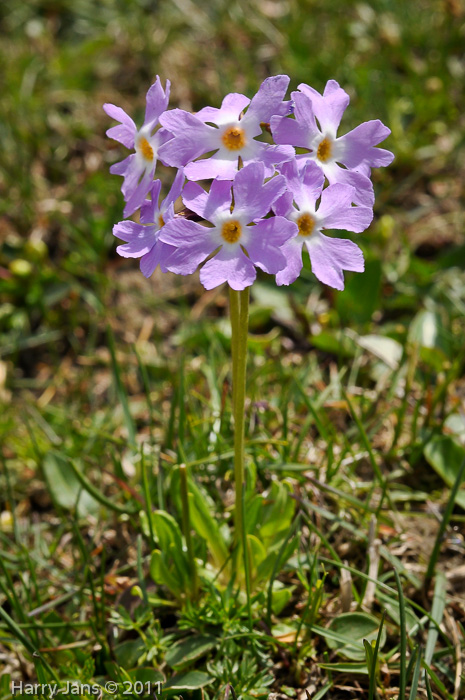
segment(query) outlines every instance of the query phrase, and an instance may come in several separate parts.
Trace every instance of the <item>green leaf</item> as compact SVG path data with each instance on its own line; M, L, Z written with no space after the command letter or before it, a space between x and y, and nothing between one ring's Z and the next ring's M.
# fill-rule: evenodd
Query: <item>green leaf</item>
M208 504L202 494L202 492L192 480L189 480L189 493L190 515L192 526L201 537L206 540L210 551L217 567L221 569L229 555L227 547L225 543L218 524L212 515L209 509Z
M212 514L214 512L215 506L207 491L201 487L192 479L188 477L189 505L189 511L192 528L206 541L211 555L217 568L221 569L229 556L228 548L222 534L218 523ZM177 506L179 512L181 512L180 485L180 477L179 470L175 470L172 476L172 492L178 497Z
M289 602L291 599L296 586L285 587L277 589L275 580L274 585L272 592L272 610L275 615L279 615Z
M438 629L442 622L446 603L447 580L445 574L439 570L436 575L435 586L431 611L431 616L436 625L430 622L424 656L425 663L430 667L432 661L435 648L439 633Z
M58 453L53 452L49 452L44 456L42 467L47 484L52 497L55 503L66 510L71 510L77 505L77 511L79 516L83 517L89 514L96 514L99 509L99 505L83 487L74 472L68 461Z
M253 580L256 575L259 565L266 559L267 553L265 548L262 542L258 538L253 535L248 534L247 537L248 551L249 555L251 574Z
M427 461L448 486L452 487L455 482L460 468L465 457L465 449L449 436L437 436L428 442L424 449L424 455ZM465 491L463 488L458 491L455 502L465 509Z
M378 590L376 595L379 603L384 607L391 618L396 624L400 625L401 619L398 601L394 598L392 598L381 590ZM408 632L417 625L419 621L417 617L410 607L405 607L406 628Z
M366 261L364 274L352 275L347 276L344 292L336 294L336 308L343 323L352 324L355 322L362 323L366 323L370 321L373 314L380 306L379 302L381 281L381 264L379 260L372 259Z
M327 643L329 647L336 650L342 655L350 659L357 660L362 660L365 656L365 650L363 645L364 639L370 643L377 638L380 623L374 616L364 613L346 613L340 615L332 620L329 629L334 632L340 637L347 641L341 646L338 642L328 638ZM386 632L383 628L380 641L380 648L383 647L386 641Z
M357 663L357 662L352 663L348 662L341 662L337 663L322 663L318 664L319 667L326 670L352 674L353 673L368 675L368 670L366 662Z
M394 370L398 368L402 355L402 345L394 339L384 336L373 334L357 337L357 344L363 348L370 352L381 360L389 367Z
M289 296L286 291L260 282L255 282L253 289L253 295L254 303L251 309L251 314L256 316L251 318L251 323L259 317L261 322L269 320L263 312L266 310L273 319L284 324L291 324L294 318L294 314L289 301Z
M436 349L442 350L447 356L450 349L440 314L436 312L427 310L421 310L414 318L409 327L408 338L410 342L418 344L421 348Z
M284 483L273 481L271 491L265 500L265 504L263 509L262 524L259 531L259 536L261 541L270 540L269 544L277 545L281 539L280 535L288 532L294 515L296 503L293 497L289 486ZM269 545L264 542L265 549Z
M312 336L311 341L314 347L323 351L331 354L349 358L355 356L355 345L352 339L338 331L336 332L328 330L327 332L326 330L316 335Z
M138 638L139 639L125 641L115 646L114 651L115 657L118 664L126 669L137 666L138 661L144 652L145 650L145 645L142 639Z
M11 674L4 673L0 679L0 698L6 698L11 696Z
M163 687L163 696L174 694L173 692L194 690L202 688L210 684L214 679L204 672L196 671L192 671L182 674L178 674L169 679Z
M191 637L176 644L170 648L165 657L166 663L173 668L177 667L180 668L201 657L217 645L217 639L210 635L198 635L200 636Z
M157 539L161 552L168 559L167 555L170 554L173 560L179 575L183 580L189 577L189 566L184 552L181 531L179 526L175 519L165 511L159 510L152 513L152 521L155 538Z
M130 678L133 682L138 681L142 682L143 684L150 683L153 685L164 683L165 677L161 672L148 667L141 667L137 668L128 670L128 674Z
M160 550L154 550L152 553L150 567L150 574L153 580L157 584L166 586L174 595L179 596L181 592L181 588L179 584L179 581L176 576L171 573Z

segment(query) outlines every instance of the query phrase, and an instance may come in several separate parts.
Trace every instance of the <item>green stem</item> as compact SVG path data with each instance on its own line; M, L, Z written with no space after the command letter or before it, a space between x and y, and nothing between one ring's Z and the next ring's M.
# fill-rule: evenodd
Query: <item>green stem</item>
M240 299L239 292L229 287L230 304L231 336L232 375L232 391L233 413L234 418L235 394L237 380L236 378L237 362L238 338L239 328L240 304Z
M182 505L182 520L185 540L186 542L189 564L191 571L193 583L193 598L197 598L198 588L198 583L197 572L191 535L188 490L187 472L185 464L181 464L179 468L180 472L180 486Z
M249 311L249 289L247 288L240 292L230 289L230 307L232 336L233 392L234 438L234 466L235 488L235 544L240 547L243 540L243 486L245 482L244 463L244 421L247 353L248 321Z

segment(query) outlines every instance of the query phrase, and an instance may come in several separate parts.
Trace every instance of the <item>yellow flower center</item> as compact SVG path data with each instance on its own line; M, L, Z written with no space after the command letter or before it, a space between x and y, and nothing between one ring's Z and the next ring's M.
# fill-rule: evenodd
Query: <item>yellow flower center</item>
M154 155L153 148L145 137L140 137L138 144L138 148L144 159L148 161L153 161Z
M232 126L227 128L224 132L222 136L222 141L224 145L228 150L232 151L236 151L242 149L246 143L245 134L244 130L237 126Z
M311 235L315 226L315 220L310 214L306 213L300 216L297 220L299 235L306 237Z
M332 145L330 140L326 136L320 143L317 150L317 157L321 162L325 163L331 158L332 154Z
M241 235L241 224L237 221L233 220L224 223L222 227L221 235L226 242L231 243L235 243L240 239Z
M163 227L165 223L162 215L160 214L158 218L159 229Z

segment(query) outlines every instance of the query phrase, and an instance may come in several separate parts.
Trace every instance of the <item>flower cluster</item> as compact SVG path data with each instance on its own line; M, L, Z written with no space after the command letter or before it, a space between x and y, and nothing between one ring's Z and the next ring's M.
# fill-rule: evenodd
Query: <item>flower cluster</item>
M126 203L124 213L127 218L140 208L140 224L127 219L115 225L112 233L126 243L116 249L121 256L140 258L141 271L148 278L159 265L163 272L191 274L201 265L200 280L207 290L225 282L237 291L253 284L257 267L276 277L277 285L288 285L297 279L302 268L302 252L305 247L309 254L313 272L320 281L337 289L344 288L343 270L362 272L364 268L363 251L352 241L325 235L328 228L362 233L370 224L373 217L374 192L370 178L371 168L388 165L394 159L391 152L375 147L391 133L379 120L366 122L338 138L337 131L350 97L336 82L330 79L322 95L304 83L285 101L289 78L280 74L265 80L252 100L239 93L227 94L220 108L206 107L195 114L179 109L167 110L170 84L163 90L159 77L147 93L145 119L140 129L120 107L104 104L105 113L120 123L108 130L106 134L133 151L127 158L111 167L111 172L123 176L122 192ZM160 205L161 181L154 179L157 161L177 169L171 189ZM185 208L176 214L174 204L180 196ZM199 180L210 180L208 191L198 184Z

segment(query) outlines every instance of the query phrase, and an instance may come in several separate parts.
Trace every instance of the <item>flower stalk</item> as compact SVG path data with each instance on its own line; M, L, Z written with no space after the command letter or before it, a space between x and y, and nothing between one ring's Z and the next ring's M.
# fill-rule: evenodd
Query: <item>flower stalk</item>
M245 400L248 328L249 310L249 288L247 287L239 292L230 288L230 310L232 335L233 399L234 433L234 468L235 490L235 540L236 546L241 546L243 541L243 523L244 519L243 506L243 492L245 481L244 459L245 455L244 445L245 427Z

